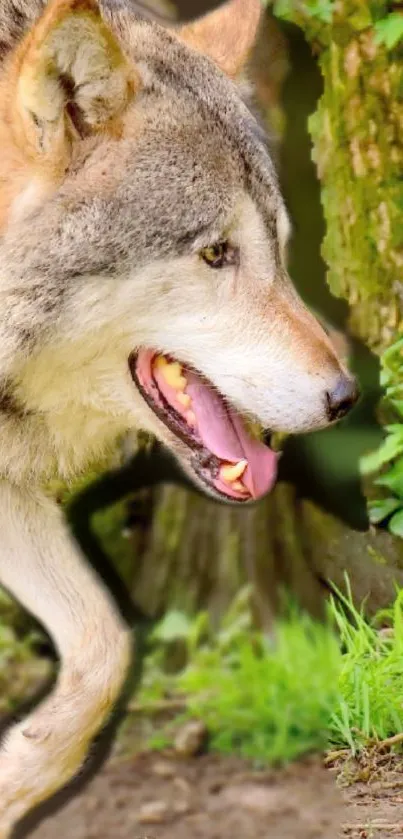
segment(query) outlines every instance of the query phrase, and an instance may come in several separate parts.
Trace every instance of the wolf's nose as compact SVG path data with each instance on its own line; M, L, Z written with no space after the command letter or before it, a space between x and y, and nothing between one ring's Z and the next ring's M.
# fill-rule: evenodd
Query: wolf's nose
M331 391L326 391L327 409L328 417L330 421L338 420L345 416L356 403L359 397L359 390L357 382L355 378L342 375L337 380L335 388Z

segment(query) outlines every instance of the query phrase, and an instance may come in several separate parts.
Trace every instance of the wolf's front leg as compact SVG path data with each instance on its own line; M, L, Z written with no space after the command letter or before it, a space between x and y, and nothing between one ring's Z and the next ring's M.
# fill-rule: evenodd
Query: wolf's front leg
M17 489L6 483L0 483L0 583L27 609L41 621L53 638L61 658L61 669L57 684L50 696L24 721L10 729L0 749L0 839L6 839L17 821L34 806L65 785L81 766L93 737L103 725L122 688L130 660L130 637L104 588L80 558L56 505L39 495Z

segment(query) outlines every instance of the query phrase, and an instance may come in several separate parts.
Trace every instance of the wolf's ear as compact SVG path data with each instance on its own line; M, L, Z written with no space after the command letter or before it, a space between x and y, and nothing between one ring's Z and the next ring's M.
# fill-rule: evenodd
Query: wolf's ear
M16 85L13 108L17 128L31 153L52 157L66 151L73 136L82 135L101 130L123 112L134 93L137 83L135 71L129 64L115 38L101 17L97 0L52 0L42 17L23 43L17 54L13 70Z
M222 6L198 20L183 27L180 31L180 37L190 45L212 58L225 73L234 78L242 71L256 40L263 9L262 0L230 0Z

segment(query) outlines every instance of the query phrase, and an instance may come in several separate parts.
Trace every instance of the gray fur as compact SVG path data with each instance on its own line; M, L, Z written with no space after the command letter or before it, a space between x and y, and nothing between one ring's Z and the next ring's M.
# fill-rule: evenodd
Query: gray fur
M204 236L208 245L219 222L225 219L237 195L244 188L249 191L266 221L275 256L279 254L276 231L277 212L282 203L276 175L259 125L244 103L236 86L223 75L208 58L190 51L171 34L156 24L130 18L130 28L121 14L108 8L107 17L125 43L143 74L143 89L136 107L142 130L134 147L132 142L106 142L92 150L92 140L84 142L64 184L53 198L0 241L0 258L10 282L14 281L17 300L25 298L28 321L35 304L36 340L40 341L57 322L57 317L85 275L102 275L107 283L109 277L127 273L151 261L185 253L197 237ZM95 174L100 193L82 190L87 174ZM20 321L18 329L26 337L30 332L28 324Z
M0 9L0 64L39 17L46 5L47 0L1 0ZM171 21L172 15L164 15L161 9L149 0L112 0L104 0L104 6L117 10L121 8L127 9L129 2L130 14L165 22Z
M16 388L11 379L3 379L0 383L0 413L15 420L20 420L26 417L26 412L24 406L19 401L16 395Z
M13 396L31 416L20 431L34 441L41 434L45 474L62 462L61 471L80 468L117 432L127 431L126 395L111 412L122 419L109 426L109 396L103 388L115 365L124 394L128 355L140 346L156 346L196 367L236 404L258 416L270 426L293 431L323 423L327 377L339 376L339 363L313 318L307 313L293 291L284 267L284 228L286 215L273 163L258 122L247 107L238 88L209 58L188 47L173 33L152 22L141 20L123 5L102 0L104 16L137 69L142 82L134 101L125 113L122 138L88 137L77 142L64 180L55 193L9 224L0 240L4 318L0 323L3 376L16 383ZM218 304L210 299L218 293L218 277L200 271L199 249L215 244L235 221L242 205L244 235L239 270L247 282L238 281L239 302L228 297L215 332L208 333L208 320L214 320ZM102 428L97 449L89 426L81 436L82 458L58 420L62 404L68 422L74 410L76 427L81 427L91 397L93 422L102 411ZM238 395L214 359L237 350L236 367L251 359L240 385L250 396ZM193 357L194 299L206 313L197 326L200 345ZM255 281L248 310L243 311L242 293L252 275ZM83 394L79 387L81 366L90 370L95 369ZM238 335L226 346L219 342L217 328L226 336L235 323ZM272 383L268 361L286 373ZM270 403L266 414L267 385L255 386L266 375L270 381ZM246 200L255 219L249 242ZM70 389L77 388L77 403L67 410ZM301 410L305 390L316 395ZM249 322L249 332L240 320L240 310ZM31 445L26 460L38 457ZM171 326L177 316L180 333ZM17 454L11 467L20 467ZM321 368L315 372L318 354Z
M35 20L39 17L40 13L45 6L47 0L2 0L0 7L0 63L23 36Z

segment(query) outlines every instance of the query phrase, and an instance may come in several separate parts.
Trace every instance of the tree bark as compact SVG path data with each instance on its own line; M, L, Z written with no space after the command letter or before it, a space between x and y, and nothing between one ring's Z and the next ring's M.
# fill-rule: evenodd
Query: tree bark
M128 489L138 483L141 472L147 484L155 466L134 461L123 471L107 476L76 499L71 514L71 521L77 537L100 571L104 570L106 557L111 561L136 605L137 614L156 618L172 607L191 613L206 609L217 622L244 584L252 584L256 618L269 631L287 595L316 617L323 617L327 597L333 586L345 592L347 588L346 571L354 598L359 605L365 600L367 612L372 613L388 605L394 597L396 583L403 587L403 554L401 543L385 532L372 530L364 534L349 528L339 519L300 497L295 487L290 484L280 484L269 498L245 510L220 506L188 488L170 486L176 469L172 466L158 476L158 485L130 496L130 528L127 528ZM155 463L159 472L162 457L157 451Z
M376 42L373 18L385 16L392 5L381 0L367 5L360 0L339 0L333 4L332 22L324 22L308 13L309 3L292 3L287 17L299 25L318 54L324 82L324 91L310 125L314 146L314 156L322 186L322 200L327 228L322 252L328 267L327 279L332 293L347 300L350 307L350 325L353 333L377 350L386 349L398 331L403 329L403 225L401 219L402 198L401 177L403 162L403 108L401 96L403 81L402 49L398 47L392 50Z

